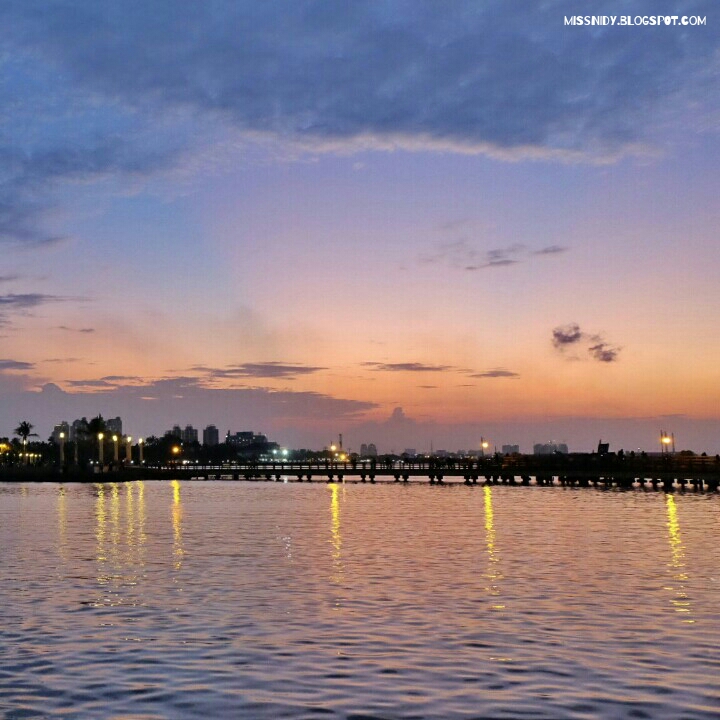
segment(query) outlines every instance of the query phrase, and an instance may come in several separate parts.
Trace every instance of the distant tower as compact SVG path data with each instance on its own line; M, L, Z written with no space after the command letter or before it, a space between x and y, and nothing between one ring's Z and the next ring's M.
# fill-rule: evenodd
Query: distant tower
M343 446L343 438L342 434L339 434L339 448L342 452Z

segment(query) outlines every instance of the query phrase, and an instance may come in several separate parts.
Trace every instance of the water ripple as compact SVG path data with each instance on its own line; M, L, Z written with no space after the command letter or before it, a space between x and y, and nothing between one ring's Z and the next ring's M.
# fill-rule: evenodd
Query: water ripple
M306 718L716 718L720 707L718 575L712 551L720 539L716 497L582 491L543 492L543 488L484 487L477 493L425 487L177 482L119 485L28 485L23 492L0 492L0 596L5 619L0 629L0 714L6 718L196 718L201 717Z

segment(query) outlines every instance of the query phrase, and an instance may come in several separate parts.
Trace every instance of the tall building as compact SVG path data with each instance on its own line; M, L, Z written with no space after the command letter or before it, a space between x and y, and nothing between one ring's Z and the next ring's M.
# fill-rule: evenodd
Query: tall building
M113 418L109 418L105 420L106 432L110 434L122 435L122 421L120 417Z
M66 440L70 440L70 426L68 422L64 421L54 426L51 436L53 441L57 443L60 441L60 434L64 432L64 437Z
M568 445L563 443L548 442L550 443L538 443L533 445L533 451L535 455L543 455L557 453L568 454Z
M369 443L367 449L367 455L370 457L377 457L378 454L376 446L374 443Z
M216 426L211 424L206 427L203 431L203 445L210 447L219 445L219 432Z
M193 443L198 442L198 430L193 427L192 425L188 424L181 432L180 438L183 443Z
M74 420L70 428L70 440L75 441L84 439L85 434L88 424L87 417L81 417L83 418Z
M519 445L502 445L502 454L506 455L511 454L519 454L520 450L519 449Z

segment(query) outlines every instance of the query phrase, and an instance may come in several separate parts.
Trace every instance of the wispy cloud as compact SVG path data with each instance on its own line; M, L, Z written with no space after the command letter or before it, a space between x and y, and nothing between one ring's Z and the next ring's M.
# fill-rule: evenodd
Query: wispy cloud
M27 362L8 359L0 359L0 372L9 371L25 371L34 369L35 365L34 363Z
M230 365L223 368L212 368L204 366L194 366L191 370L212 378L224 379L241 378L281 378L289 380L301 375L308 375L327 369L326 367L270 361L257 363L244 363L236 365Z
M565 246L552 245L533 251L533 255L555 255L567 252L568 248Z
M501 368L498 368L477 373L471 373L469 376L473 378L482 379L494 379L499 378L516 379L520 377L518 373Z
M577 323L572 323L557 327L552 330L552 345L563 354L566 348L573 347L584 349L593 360L604 363L617 362L621 348L606 341L602 335L584 332ZM580 359L576 356L571 356L571 359Z
M56 328L67 332L72 332L86 334L94 333L96 329L92 328L73 328L65 325L61 325Z
M402 372L442 372L457 369L452 366L446 365L442 365L428 364L417 362L389 363L365 362L362 365L377 371Z
M525 262L533 256L548 256L557 255L566 252L568 248L559 246L550 246L537 250L533 250L520 243L514 243L508 246L486 250L481 250L467 239L463 238L455 241L440 243L431 251L419 255L420 264L445 264L455 268L470 271L508 267Z
M24 294L10 294L0 295L0 313L6 308L13 308L23 310L31 309L43 304L58 302L62 302L67 299L56 296L37 293L28 293Z
M582 339L583 335L578 324L573 323L562 326L558 326L552 330L552 343L556 348L561 349L569 345L576 344Z
M595 343L588 348L588 351L595 360L606 363L614 362L617 360L620 349L606 342L599 337L595 335Z
M0 44L4 82L0 86L0 240L39 246L59 242L64 236L45 222L57 189L70 183L98 183L110 177L142 176L170 168L182 158L182 150L208 141L207 127L228 128L246 138L268 137L318 151L376 148L484 153L501 158L535 157L608 161L647 149L659 128L680 127L687 114L710 119L718 92L716 27L693 28L692 34L637 27L630 33L563 27L562 15L573 10L558 2L537 3L520 11L505 0L458 0L449 5L416 0L410 14L404 3L257 2L172 0L153 3L151 16L143 4L124 4L120 13L116 0L72 4L25 0L0 3ZM712 17L714 2L695 0L692 12ZM648 2L636 0L625 8L629 14L648 14ZM511 263L510 257L483 265L494 268Z

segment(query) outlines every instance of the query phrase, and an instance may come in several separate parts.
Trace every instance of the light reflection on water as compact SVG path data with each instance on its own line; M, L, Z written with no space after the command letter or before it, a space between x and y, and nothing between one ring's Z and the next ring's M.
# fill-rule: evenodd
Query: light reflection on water
M0 629L0 715L11 718L64 714L74 718L133 717L371 717L717 718L720 627L718 571L715 553L720 535L717 495L622 492L555 488L195 482L78 485L0 485L0 596L5 620Z

